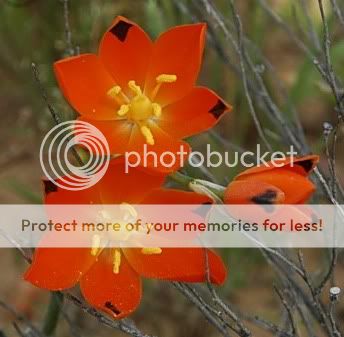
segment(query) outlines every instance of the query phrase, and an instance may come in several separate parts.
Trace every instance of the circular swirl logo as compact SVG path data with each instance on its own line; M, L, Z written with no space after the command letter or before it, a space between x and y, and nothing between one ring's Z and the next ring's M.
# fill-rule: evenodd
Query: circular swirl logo
M106 139L99 129L92 125L86 122L74 120L63 122L57 125L48 132L41 143L40 152L40 161L42 169L47 178L52 181L55 185L64 189L76 191L86 189L97 183L105 174L109 165L110 157L110 150Z

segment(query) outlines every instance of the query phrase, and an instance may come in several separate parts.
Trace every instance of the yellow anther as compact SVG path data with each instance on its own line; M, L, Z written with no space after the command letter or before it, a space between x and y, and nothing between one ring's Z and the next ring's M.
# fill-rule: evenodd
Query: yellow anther
M113 272L114 274L118 274L119 272L120 267L121 263L121 253L119 249L115 249L114 251L113 268Z
M152 92L151 98L154 99L156 96L160 88L163 83L172 83L177 81L177 76L174 74L161 74L156 77L156 81L157 83L155 87Z
M129 212L129 214L133 217L137 217L137 213L134 207L131 205L127 203L123 202L119 207L121 208L119 209Z
M141 253L145 255L158 255L162 253L162 249L160 248L142 248Z
M92 243L91 254L92 256L96 256L98 254L100 247L100 241L101 243L100 236L98 235L94 235L92 238Z
M161 115L162 110L161 106L157 103L152 103L152 107L154 116L156 117L160 117Z
M136 85L136 82L133 80L132 80L128 82L128 87L134 92L136 96L142 95L142 91L140 87L141 86Z
M119 116L124 116L128 113L130 109L129 105L121 105L119 111L118 109L117 113Z
M141 129L141 132L145 138L147 143L147 144L152 145L156 144L155 143L153 135L149 127L145 126L141 126L140 131Z
M160 74L160 75L156 77L156 82L159 83L171 83L176 82L177 78L178 77L174 74Z
M112 87L112 88L108 90L107 95L112 98L116 98L116 97L121 91L122 90L120 86L116 86Z

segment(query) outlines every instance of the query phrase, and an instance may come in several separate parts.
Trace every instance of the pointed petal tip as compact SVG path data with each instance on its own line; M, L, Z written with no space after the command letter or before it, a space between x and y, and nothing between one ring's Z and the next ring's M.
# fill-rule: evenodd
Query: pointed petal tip
M219 263L216 270L211 272L210 279L211 283L219 286L223 285L227 279L228 275L228 269L224 264L221 258L219 258Z

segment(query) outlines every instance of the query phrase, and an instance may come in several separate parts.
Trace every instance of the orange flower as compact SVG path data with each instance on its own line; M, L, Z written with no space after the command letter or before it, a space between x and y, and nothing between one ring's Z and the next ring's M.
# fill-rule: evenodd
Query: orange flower
M308 179L308 175L319 161L319 157L315 155L311 155L303 157L297 158L293 161L292 157L277 161L279 167L274 166L273 162L268 162L268 167L264 166L255 167L244 171L237 176L228 186L225 191L224 202L228 204L301 204L306 202L314 191L315 187L312 182Z
M33 262L23 278L38 287L51 290L61 290L73 287L79 282L81 290L86 300L93 306L111 315L116 319L124 317L133 312L140 303L141 295L141 277L190 282L206 282L205 250L201 248L130 248L123 249L111 248L101 249L96 244L90 248L36 248ZM45 181L45 204L119 204L123 203L130 204L194 204L208 203L209 199L196 193L162 188L165 175L153 175L146 171L138 169L132 169L128 174L124 173L123 161L118 159L112 161L106 174L101 181L89 189L81 191L71 191L59 188L50 181ZM210 280L215 284L222 284L226 277L226 269L220 257L210 250L208 250Z
M195 86L201 64L206 34L206 25L202 23L175 27L163 33L154 43L139 26L123 17L117 17L101 41L98 55L86 54L61 60L54 64L56 76L65 97L80 115L79 119L89 122L101 130L108 140L111 153L122 154L127 151L135 151L142 153L144 144L147 144L147 150L153 150L158 154L165 151L177 152L182 144L189 152L189 147L182 139L204 131L214 126L222 115L232 108L212 91L204 87Z

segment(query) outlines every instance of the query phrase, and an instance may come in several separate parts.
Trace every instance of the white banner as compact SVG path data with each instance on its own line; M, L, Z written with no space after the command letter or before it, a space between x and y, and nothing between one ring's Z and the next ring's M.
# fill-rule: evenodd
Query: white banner
M0 205L0 247L92 247L96 244L101 247L199 247L284 247L288 248L305 247L344 247L344 205L225 205L133 205L125 203L118 205Z

